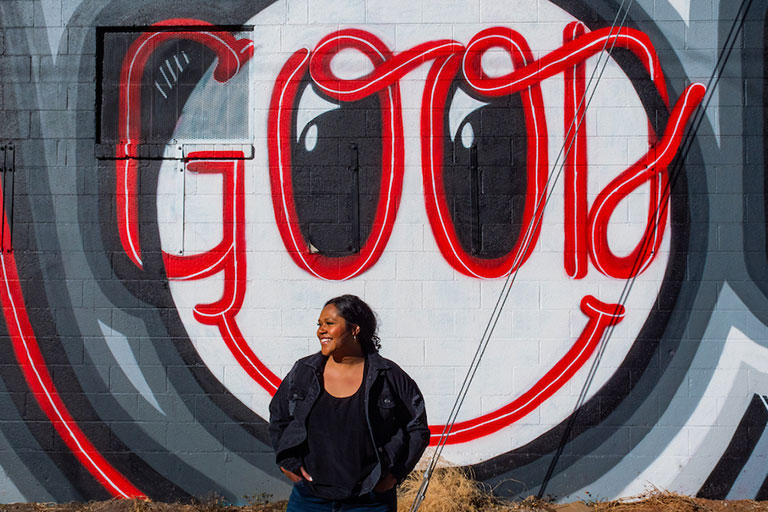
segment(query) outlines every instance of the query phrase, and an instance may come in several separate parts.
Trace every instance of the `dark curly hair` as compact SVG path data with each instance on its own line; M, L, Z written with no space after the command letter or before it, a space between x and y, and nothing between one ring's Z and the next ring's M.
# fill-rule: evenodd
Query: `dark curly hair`
M360 330L357 336L358 341L362 349L365 354L376 352L381 348L380 339L377 334L377 319L375 314L368 304L358 297L350 294L346 294L331 299L326 302L325 306L332 304L336 307L339 313L347 322L358 326Z

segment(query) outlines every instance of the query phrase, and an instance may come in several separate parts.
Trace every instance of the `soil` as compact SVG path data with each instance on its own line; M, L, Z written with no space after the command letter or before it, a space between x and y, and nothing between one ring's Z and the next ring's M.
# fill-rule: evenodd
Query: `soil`
M710 500L690 497L669 493L653 493L639 499L591 503L577 502L566 504L555 504L530 498L519 502L488 501L484 504L461 504L454 502L444 508L447 512L454 510L461 511L468 510L500 512L507 511L575 512L653 512L658 511L681 512L749 512L768 511L768 501L760 502L749 500ZM111 500L98 502L56 504L52 503L28 503L0 505L0 512L284 512L287 501L267 503L254 503L241 507L231 506L215 501L188 504L153 502L130 500ZM401 500L400 512L407 511L411 503Z

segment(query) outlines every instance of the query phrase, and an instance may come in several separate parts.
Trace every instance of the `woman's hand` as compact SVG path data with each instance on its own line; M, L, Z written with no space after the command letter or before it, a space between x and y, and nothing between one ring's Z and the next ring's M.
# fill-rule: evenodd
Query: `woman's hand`
M392 489L397 483L397 479L390 473L386 473L378 482L374 488L373 491L377 493L383 493L388 491Z
M304 466L300 467L300 471L302 475L302 477L280 466L280 470L294 483L296 483L304 479L312 482L312 477L306 471L303 467Z

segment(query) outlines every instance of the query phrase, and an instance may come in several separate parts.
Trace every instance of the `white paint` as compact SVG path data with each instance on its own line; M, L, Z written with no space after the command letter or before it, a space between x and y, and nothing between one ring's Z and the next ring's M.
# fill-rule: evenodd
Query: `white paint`
M759 491L766 476L766 469L768 466L768 429L764 429L763 433L754 448L749 458L734 482L726 498L731 500L735 499L754 498ZM763 405L768 409L765 398L761 396Z
M722 289L712 318L684 380L662 416L643 440L608 473L582 489L562 499L566 501L585 498L587 491L600 489L601 497L608 499L639 494L651 487L688 494L695 493L703 484L729 443L754 394L768 391L768 349L750 338L734 325L730 327L724 340L715 335L736 319L759 323L726 283ZM703 393L692 395L686 383L698 382L696 379L708 379ZM685 419L679 416L690 410L692 400L698 402ZM676 432L674 436L669 436L670 429Z
M308 129L305 136L305 149L310 152L314 150L317 144L318 138L318 129L316 124L312 124Z
M461 89L457 89L452 98L448 113L449 121L449 130L451 139L455 140L459 127L464 119L473 112L490 103L480 101L470 96Z
M679 14L682 20L688 25L690 24L691 0L668 0L670 4Z
M462 144L465 148L470 148L474 141L474 131L472 127L471 123L466 123L462 129L461 136Z
M26 503L28 500L21 492L7 474L3 466L0 465L0 503L8 504L11 503Z
M359 51L351 49L344 49L336 54L331 61L330 66L331 70L336 77L343 80L349 80L364 77L373 71L374 67L370 59L363 53Z
M129 344L126 336L118 331L111 328L100 320L97 320L100 329L104 335L104 339L107 346L121 369L129 380L149 404L164 416L166 415L156 398L144 376Z
M444 423L502 285L502 280L482 281L466 277L451 268L439 253L424 208L420 135L422 99L429 62L412 71L400 81L404 132L405 170L402 199L390 242L378 263L367 272L347 282L319 281L296 266L287 254L275 224L268 170L266 130L274 79L292 51L303 47L310 48L339 26L307 26L282 30L279 51L274 45L269 25L256 32L259 89L252 87L252 126L256 128L254 160L246 162L246 198L248 283L244 303L237 320L250 347L267 366L282 377L296 359L318 349L314 335L316 316L325 300L340 293L355 293L369 300L380 316L384 356L394 355L422 387L432 424ZM541 236L533 254L521 270L458 419L463 421L497 409L526 391L564 355L587 324L587 318L579 309L579 300L589 293L608 303L619 300L625 281L604 277L591 267L585 280L570 280L563 269L563 180L559 181L543 219ZM192 315L193 306L220 298L221 275L198 281L171 281L171 290L181 318L200 357L231 392L260 415L266 416L270 396L247 376L223 344L216 328L199 324ZM588 364L543 406L514 425L468 444L448 446L443 456L458 463L478 462L518 447L547 432L569 414L586 379ZM648 124L632 86L599 95L588 111L587 132L594 141L599 110L620 106L632 112L624 116L621 132L613 135L611 144L590 145L589 201L614 177L626 169L630 142L647 137ZM654 303L667 265L670 231L668 227L659 256L637 280L626 304L627 316L613 333L587 397L607 381L627 354ZM555 20L546 25L509 23L525 37L536 56L562 46L562 31L571 18L549 3L541 2L536 12L540 19ZM456 9L443 34L413 30L398 31L397 47L404 50L437 37L453 38L466 45L476 33L497 23L470 23L466 14ZM563 145L563 74L542 82L551 164ZM454 138L464 116L484 104L466 96L450 105L449 130ZM312 102L309 88L300 100L297 122L298 133L324 110ZM642 229L625 215L612 219L610 242L619 246L624 234ZM158 209L162 209L170 182L164 165L158 184ZM354 24L388 42L390 26ZM629 81L612 61L604 75L619 83ZM212 209L221 209L220 189L207 188ZM311 3L310 18L326 6L329 12L336 9L329 0ZM201 84L187 103L192 104L217 84ZM185 110L178 131L184 131L186 122L207 126ZM163 248L172 239L164 224L159 226ZM206 128L213 135L221 128L212 118ZM647 191L640 190L631 198L647 202ZM620 229L613 235L613 222Z
M511 57L507 51L497 48L491 48L482 55L481 60L481 66L486 75L492 78L504 76L514 71L514 67Z
M46 30L52 58L54 66L59 52L59 45L65 29L61 17L62 4L61 0L40 0L40 3L46 25Z
M61 0L40 0L40 3L45 21L48 40L54 66L58 55L62 37L70 20L81 1L73 0L65 2Z
M319 96L311 86L305 89L299 99L299 105L296 114L296 128L297 140L307 125L319 116L327 112L340 108L340 105L331 102Z

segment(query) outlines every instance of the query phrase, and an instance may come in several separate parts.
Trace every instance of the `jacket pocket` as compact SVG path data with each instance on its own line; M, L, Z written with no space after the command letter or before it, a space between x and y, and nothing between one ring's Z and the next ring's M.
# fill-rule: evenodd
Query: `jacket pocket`
M295 411L297 403L303 401L305 398L305 393L298 391L293 391L289 394L288 405L288 409L290 416L294 416Z
M393 421L395 414L395 408L396 404L392 395L388 393L384 393L377 399L377 405L378 411L382 419L386 421Z

